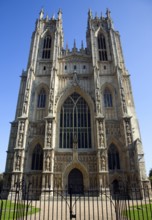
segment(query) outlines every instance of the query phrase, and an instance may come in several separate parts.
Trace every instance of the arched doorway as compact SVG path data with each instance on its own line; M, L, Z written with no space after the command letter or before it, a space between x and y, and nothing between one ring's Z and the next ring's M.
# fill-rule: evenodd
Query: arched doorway
M119 192L119 184L118 180L115 179L112 183L113 189L113 194L118 194Z
M69 173L68 178L68 190L70 193L70 188L72 189L72 193L76 194L83 193L83 176L80 170L79 170L75 168Z

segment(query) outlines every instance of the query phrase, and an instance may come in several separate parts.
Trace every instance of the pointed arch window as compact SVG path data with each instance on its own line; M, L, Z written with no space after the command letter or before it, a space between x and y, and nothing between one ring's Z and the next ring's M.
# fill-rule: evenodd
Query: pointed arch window
M44 39L43 46L42 58L45 59L49 59L51 55L51 47L52 41L51 36L47 35Z
M40 144L37 144L34 149L32 155L32 162L31 169L34 170L42 170L43 166L43 152L42 148Z
M46 102L46 93L44 89L42 88L39 93L38 95L37 108L45 108Z
M107 61L108 60L107 55L106 43L104 35L100 33L98 36L98 45L99 59L101 61Z
M107 87L104 91L104 106L107 107L112 107L113 106L112 99L112 95L109 89Z
M120 168L120 166L119 153L115 145L113 144L111 144L108 150L108 162L109 170L121 169Z
M75 143L77 148L91 148L91 120L89 107L85 100L78 94L74 93L68 97L64 103L61 109L60 116L60 136L59 147L62 148L73 148L73 143Z

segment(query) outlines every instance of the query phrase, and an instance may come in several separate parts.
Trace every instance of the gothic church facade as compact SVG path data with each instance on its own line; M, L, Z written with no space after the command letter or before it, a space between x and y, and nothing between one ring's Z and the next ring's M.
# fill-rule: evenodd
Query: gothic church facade
M86 36L86 48L82 46L79 51L76 47L76 42L71 50L63 47L62 11L58 11L58 19L45 17L42 9L36 23L35 31L33 32L30 51L27 68L22 74L15 119L11 125L10 139L7 154L7 158L5 174L5 189L9 190L14 188L17 181L24 181L31 184L32 189L38 189L42 190L50 188L67 189L72 186L75 192L80 192L94 188L108 188L112 185L113 191L125 184L131 187L139 187L143 186L147 183L147 179L145 169L144 157L138 123L136 116L131 88L129 75L125 67L119 33L114 30L112 19L108 10L105 17L93 17L91 11L88 12L88 22Z

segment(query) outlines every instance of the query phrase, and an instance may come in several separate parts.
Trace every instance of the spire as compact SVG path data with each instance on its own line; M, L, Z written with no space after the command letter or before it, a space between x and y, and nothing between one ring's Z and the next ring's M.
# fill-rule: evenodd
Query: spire
M49 16L47 14L46 16L46 21L50 20L49 19Z
M43 19L44 13L44 9L42 8L39 14L39 18L40 20Z
M58 14L58 18L59 20L62 19L62 13L61 9L59 9Z
M66 54L68 54L68 43L66 43Z
M109 9L107 7L106 13L107 17L106 17L108 25L108 28L114 28L113 25L113 21L112 21L110 13L111 13Z
M98 19L98 16L96 11L95 15L95 19Z
M74 47L72 48L76 49L76 40L74 38Z
M101 17L99 18L103 19L103 15L101 11Z
M109 9L107 8L106 12L107 18L111 19L110 13L111 13Z
M68 43L66 43L66 50L68 50Z
M55 20L55 15L53 14L51 19L54 20Z
M83 50L84 49L83 40L81 42L81 49Z
M92 13L91 9L89 9L88 14L88 19L91 19L92 17Z

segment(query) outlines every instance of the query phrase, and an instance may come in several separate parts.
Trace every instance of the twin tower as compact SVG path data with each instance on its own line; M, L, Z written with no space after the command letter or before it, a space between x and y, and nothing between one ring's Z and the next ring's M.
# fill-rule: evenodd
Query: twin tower
M31 45L27 67L22 73L15 119L12 123L9 144L7 154L6 170L4 175L5 181L4 189L5 187L8 196L10 191L15 187L16 182L21 182L30 183L33 191L39 189L39 197L44 189L66 189L73 188L73 192L78 193L90 189L97 189L101 187L105 189L111 187L114 193L123 186L127 186L131 188L144 187L148 184L145 169L144 157L138 123L136 116L131 88L129 75L125 67L119 33L114 30L113 23L108 9L105 17L93 17L89 9L88 16L86 39L86 48L82 47L78 50L75 43L71 50L63 46L62 12L59 10L57 19L45 17L42 9L37 20L35 30L32 35Z

